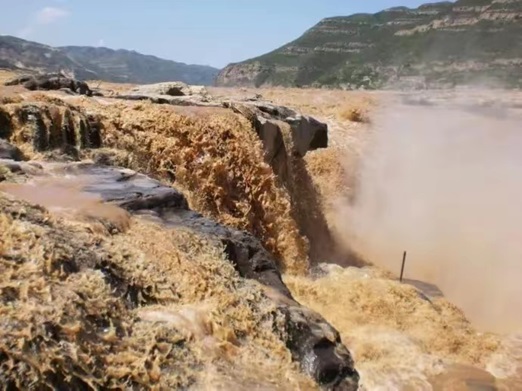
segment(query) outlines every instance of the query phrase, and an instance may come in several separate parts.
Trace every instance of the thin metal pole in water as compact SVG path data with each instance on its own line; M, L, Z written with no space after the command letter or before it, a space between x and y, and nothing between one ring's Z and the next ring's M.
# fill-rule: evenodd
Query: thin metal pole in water
M400 281L402 284L403 278L403 277L405 265L407 253L408 252L404 251L403 256L401 270L400 277Z

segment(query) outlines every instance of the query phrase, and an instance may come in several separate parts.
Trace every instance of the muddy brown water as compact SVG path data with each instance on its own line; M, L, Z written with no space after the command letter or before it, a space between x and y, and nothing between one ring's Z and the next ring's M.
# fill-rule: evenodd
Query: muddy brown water
M38 177L24 184L0 184L0 190L13 196L45 207L54 213L61 214L73 214L86 217L108 219L122 227L128 226L130 217L128 213L117 206L103 203L99 196L84 191L91 183L89 178L72 175L53 171L53 175ZM416 390L427 389L446 391L487 391L522 390L522 339L514 337L508 339L505 351L499 353L486 370L469 366L455 364L446 366L440 375L430 377L427 384L421 388L401 385L400 381L393 384L382 384L379 390ZM436 285L412 279L405 279L404 282L414 286L424 293L428 298L440 297L444 294ZM337 309L342 311L342 302ZM327 319L329 314L323 314ZM378 388L367 388L369 390Z

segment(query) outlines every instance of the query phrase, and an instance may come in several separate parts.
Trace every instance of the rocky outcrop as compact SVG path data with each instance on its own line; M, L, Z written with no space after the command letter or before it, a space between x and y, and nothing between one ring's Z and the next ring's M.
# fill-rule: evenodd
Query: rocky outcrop
M290 124L292 131L292 135L295 151L299 156L303 157L309 151L328 147L328 129L326 124L319 121L312 117L300 115L297 115L293 117L288 117L285 121Z
M207 90L202 86L193 86L177 81L172 82L168 82L145 85L141 85L131 89L131 94L144 95L158 95L179 96L202 95L208 95Z
M153 94L142 94L135 93L131 94L123 94L111 97L124 100L135 101L148 101L157 104L168 104L178 106L189 106L212 107L220 107L220 104L215 102L209 102L206 97L198 96L176 96Z
M328 147L328 128L326 124L319 121L312 117L302 115L287 107L274 105L268 102L250 101L242 102L225 102L224 106L230 108L234 111L244 116L252 122L257 132L264 144L267 159L270 163L282 153L287 153L284 143L280 127L276 121L282 121L288 124L291 130L292 148L291 153L302 158L309 151Z
M220 102L212 100L208 92L204 86L194 86L179 82L166 82L162 83L138 86L125 93L112 97L114 98L128 100L145 100L159 104L168 104L180 106L207 106L220 107Z
M355 390L358 379L358 375L353 366L353 361L348 351L341 343L338 332L319 315L300 306L292 297L282 280L275 260L251 234L226 227L205 218L200 214L190 210L184 196L175 189L166 186L143 175L110 167L99 167L92 165L74 165L69 167L66 172L88 177L92 184L86 187L85 191L100 195L105 201L114 203L134 213L143 215L160 222L167 227L184 227L223 244L228 258L242 277L253 279L274 290L285 299L276 299L279 310L287 315L288 338L287 345L291 350L296 360L300 362L303 369L322 386L334 388L343 384Z
M152 220L167 228L183 228L223 245L228 259L242 277L255 280L267 288L267 293L286 320L286 344L295 360L299 362L303 371L316 380L319 385L330 390L357 390L358 378L350 352L342 345L339 333L318 314L299 305L294 299L282 280L274 259L251 234L221 225L189 209L188 204L182 193L146 176L130 170L87 163L76 163L47 165L42 162L40 175L52 174L54 178L67 175L69 182L80 184L83 191L97 195L105 202L117 205L142 218Z
M269 118L253 105L249 104L233 102L225 102L224 106L243 116L250 121L258 136L262 142L265 153L265 161L270 164L274 172L282 182L286 182L288 175L288 152L284 141L284 137L280 126L277 122L279 118Z
M69 91L83 95L91 96L92 92L87 83L67 77L61 74L49 73L50 74L34 75L29 75L21 76L6 82L5 86L21 85L30 90L64 90Z

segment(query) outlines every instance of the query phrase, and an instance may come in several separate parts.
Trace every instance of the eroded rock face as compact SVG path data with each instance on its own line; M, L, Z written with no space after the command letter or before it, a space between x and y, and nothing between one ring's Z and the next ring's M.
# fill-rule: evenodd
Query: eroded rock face
M57 150L75 157L79 149L94 148L101 148L102 140L101 132L103 128L98 118L94 115L64 106L49 106L37 104L24 104L12 107L9 111L0 112L0 122L6 123L5 131L1 133L6 137L11 134L11 125L15 123L22 128L22 133L26 139L31 141L33 149L38 152L45 152Z
M270 164L275 174L284 182L288 176L288 153L280 126L275 119L269 119L259 110L255 106L232 102L225 102L224 106L243 116L250 121L257 134L263 143L263 147L265 152L265 161Z
M298 116L286 118L286 122L290 124L292 129L292 134L295 150L299 156L304 157L308 151L324 148L328 147L328 129L326 124L319 121L312 117L307 116L297 115Z
M236 112L242 114L252 122L255 116L257 119L262 118L283 121L289 124L291 128L294 147L294 154L304 157L308 151L324 148L328 148L328 129L327 124L323 123L312 117L301 115L289 108L282 106L278 106L267 102L249 101L243 102L225 102L224 106L230 108Z
M255 107L263 113L268 116L276 119L285 121L287 118L292 117L297 115L297 112L287 107L275 105L271 103L267 102L259 101L254 102L249 104Z
M252 124L263 144L265 152L265 161L271 165L276 175L284 182L288 176L288 154L292 152L293 156L304 157L308 151L328 147L328 128L326 124L319 121L312 117L300 115L290 108L275 105L266 102L250 101L244 102L224 102L224 107L228 108L248 119ZM292 142L292 146L286 146L281 127L276 121L283 121L290 125Z
M268 296L274 301L279 311L286 317L286 344L292 353L293 358L300 363L303 370L323 387L330 390L356 390L359 377L350 354L342 344L338 332L318 314L303 307L293 299L292 295L283 282L274 259L255 237L246 232L233 229L214 222L189 209L188 204L182 193L146 176L130 170L86 163L52 164L47 167L44 162L43 168L56 176L76 177L84 192L96 194L106 202L115 204L138 216L155 221L167 228L172 227L187 229L210 240L223 244L227 257L242 277L255 280L266 287Z
M50 74L34 75L28 75L15 78L5 83L6 86L18 85L22 85L29 90L56 90L67 89L75 93L83 95L91 96L92 92L88 85L85 82L67 77L60 74L48 73Z
M278 124L272 120L261 117L255 117L254 126L259 137L262 140L265 152L265 159L272 167L276 175L284 182L285 182L288 176L287 151L281 130Z

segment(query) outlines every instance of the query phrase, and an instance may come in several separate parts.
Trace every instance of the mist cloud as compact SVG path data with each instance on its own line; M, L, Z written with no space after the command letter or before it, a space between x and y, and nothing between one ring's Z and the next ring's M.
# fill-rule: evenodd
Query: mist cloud
M375 119L374 134L370 149L365 155L358 178L358 187L353 201L340 206L338 228L344 241L371 262L398 273L403 250L407 250L409 254L405 277L438 284L448 298L465 310L466 314L482 328L494 331L522 330L522 242L521 233L522 209L520 205L522 198L522 136L519 119L493 117L447 108L426 108L405 106L384 109Z

